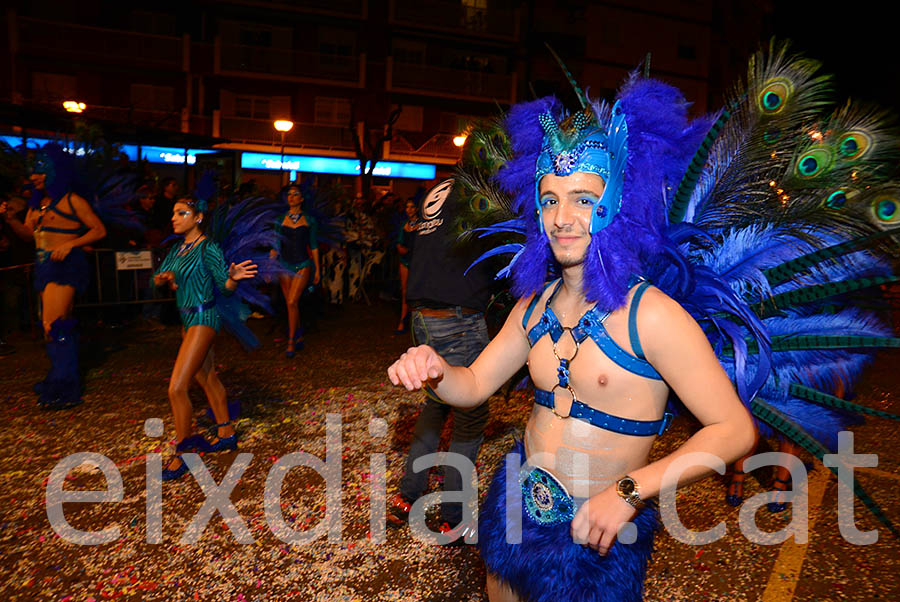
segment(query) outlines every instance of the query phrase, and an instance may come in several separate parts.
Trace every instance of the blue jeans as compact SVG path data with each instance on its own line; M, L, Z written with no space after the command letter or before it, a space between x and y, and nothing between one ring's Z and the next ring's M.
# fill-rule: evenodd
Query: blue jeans
M467 410L455 408L427 397L424 405L415 425L404 474L400 482L400 492L407 499L413 501L422 495L427 487L428 475L427 470L416 473L412 470L412 464L417 458L437 451L443 426L450 412L454 412L454 426L448 451L469 457L474 466L483 438L483 431L488 419L488 402ZM451 365L469 366L489 342L486 324L482 313L463 315L458 308L456 317L440 318L425 316L414 309L411 316L413 338L416 344L428 344ZM460 503L447 503L442 505L442 519L452 526L461 521L462 507ZM446 467L444 488L449 491L462 491L462 476L454 468Z

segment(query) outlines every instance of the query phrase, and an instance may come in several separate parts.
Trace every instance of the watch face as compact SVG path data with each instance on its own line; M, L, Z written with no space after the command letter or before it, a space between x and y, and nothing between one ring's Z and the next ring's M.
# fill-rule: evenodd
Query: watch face
M635 490L635 484L633 480L629 479L622 479L618 484L618 489L620 493L627 496L633 494Z

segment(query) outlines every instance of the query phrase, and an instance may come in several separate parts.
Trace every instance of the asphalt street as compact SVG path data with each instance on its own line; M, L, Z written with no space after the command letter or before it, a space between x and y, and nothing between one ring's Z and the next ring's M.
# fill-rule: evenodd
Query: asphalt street
M145 476L148 458L168 457L173 429L165 390L180 339L178 325L153 330L138 321L122 327L99 323L96 315L82 316L85 380L84 404L70 411L39 411L31 386L43 377L48 366L40 340L22 333L11 338L17 352L0 359L0 449L0 589L7 600L99 601L104 600L483 600L484 570L475 546L445 547L419 542L407 529L387 531L384 542L369 523L396 489L421 397L391 386L384 370L410 344L407 336L393 335L396 307L380 303L329 309L306 335L306 348L292 360L284 358L283 325L271 318L250 322L264 344L250 354L225 334L216 341L216 363L232 403L241 404L239 452L202 457L216 483L241 463L247 467L228 495L236 512L227 522L216 512L193 544L185 534L208 497L191 476L163 486L161 542L150 542ZM683 543L669 529L660 531L646 581L646 601L704 600L763 601L900 600L900 542L857 501L852 524L861 531L878 529L878 541L867 546L850 543L840 534L837 479L812 457L802 457L809 464L807 541L792 537L782 543L754 543L739 528L740 509L726 505L724 477L714 476L678 491L676 509L683 526L697 533L724 524L725 536L709 544ZM104 455L122 479L122 498L102 503L65 503L61 509L71 527L87 531L118 528L109 544L72 544L51 525L45 501L51 470L66 458L81 451ZM853 429L856 453L877 453L878 466L857 470L861 484L895 524L900 524L900 429L895 421L874 417ZM286 543L274 535L264 501L267 479L282 478L280 511L284 523L297 532L310 532L327 517L326 480L308 468L284 470L280 460L299 451L324 461L328 447L330 461L340 460L340 524L329 537L324 531L307 543ZM491 420L478 464L479 492L483 496L491 474L522 429L531 407L525 391L491 397ZM854 401L900 414L900 351L882 352L865 373ZM107 480L96 464L84 459L67 473L64 490L105 489ZM747 513L759 530L771 533L805 521L790 510L774 515L764 508ZM680 417L654 447L654 458L681 445L698 425ZM772 471L764 466L749 476L745 498L770 490ZM191 392L200 431L212 425L199 387ZM339 423L340 447L326 445L326 422ZM145 433L145 420L163 419L165 437ZM379 458L387 464L386 491L377 470ZM432 485L439 488L441 475L433 474Z

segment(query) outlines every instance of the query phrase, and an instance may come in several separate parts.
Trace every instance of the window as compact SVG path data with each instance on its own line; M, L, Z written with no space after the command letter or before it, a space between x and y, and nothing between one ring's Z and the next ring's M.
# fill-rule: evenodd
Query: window
M483 73L492 73L500 71L495 65L496 59L486 56L452 52L447 55L446 59L449 67L462 70Z
M487 27L487 0L461 0L463 11L464 27L471 31L484 31Z
M264 47L272 47L272 30L267 28L253 27L248 27L242 26L239 30L238 40L241 45Z
M32 77L32 95L35 100L44 101L53 101L69 99L74 99L77 95L77 89L76 78L73 76L50 73L33 72Z
M321 65L336 64L345 64L348 57L355 56L356 36L355 32L347 30L323 27L318 32L318 39L319 61Z
M351 104L350 100L342 98L323 97L317 96L315 99L315 123L319 124L336 125L345 126L350 122L351 114Z
M440 132L445 133L457 134L466 130L471 123L480 121L484 119L477 116L460 114L448 112L442 112L440 116Z
M237 96L234 102L234 116L257 119L269 119L271 115L270 106L270 102L268 98L241 96Z
M407 40L395 40L393 46L393 57L396 62L409 64L420 65L424 64L426 53L424 44Z
M395 130L415 132L420 132L423 130L424 110L423 106L409 105L404 105L398 119L395 124ZM391 111L396 110L399 106L391 104Z
M220 109L223 117L234 117L264 121L280 119L291 119L291 96L256 96L224 90L220 90Z

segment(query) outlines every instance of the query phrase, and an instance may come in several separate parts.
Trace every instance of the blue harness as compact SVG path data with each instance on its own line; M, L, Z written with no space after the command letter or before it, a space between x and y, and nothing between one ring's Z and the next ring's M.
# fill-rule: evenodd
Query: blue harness
M68 234L75 234L79 235L83 234L89 230L82 222L76 214L64 212L57 206L63 197L60 198L53 201L41 212L35 225L35 231L39 231ZM43 219L47 210L54 212L62 217L79 223L79 227L67 228L47 226L42 226Z
M649 379L664 380L644 357L638 336L636 316L638 305L643 294L650 285L646 280L639 285L633 296L628 321L630 342L636 356L625 351L610 337L603 324L610 312L601 313L596 305L586 312L572 329L563 327L549 305L562 284L561 279L546 302L544 311L537 323L527 334L531 347L548 332L554 344L554 353L559 361L557 373L558 382L551 391L535 389L535 402L551 410L561 418L573 417L610 431L637 436L661 435L668 427L671 422L673 415L667 411L662 419L651 421L635 420L618 417L593 408L578 400L569 382L569 366L581 345L588 337L616 364L628 371ZM558 415L555 408L555 391L558 387L568 390L573 399L571 409L567 416ZM572 358L560 358L556 351L556 346L567 329L576 344L576 351ZM536 295L525 311L522 323L525 329L540 296Z

